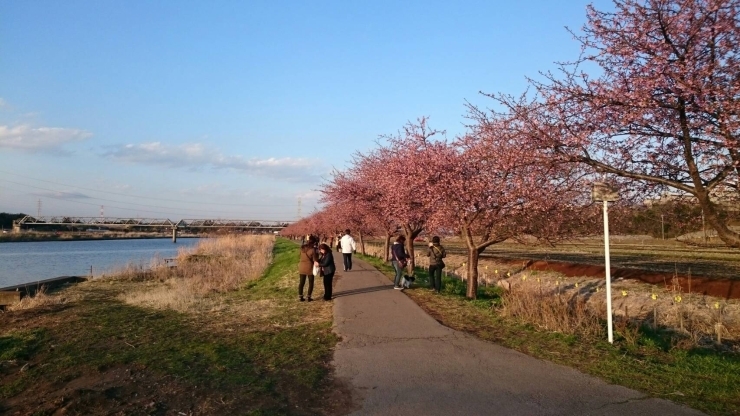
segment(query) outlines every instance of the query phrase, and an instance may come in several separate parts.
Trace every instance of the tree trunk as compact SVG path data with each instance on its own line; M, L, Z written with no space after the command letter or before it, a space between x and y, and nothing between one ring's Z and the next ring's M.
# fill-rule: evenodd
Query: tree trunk
M468 251L467 278L467 286L466 297L470 299L477 299L478 281L478 274L479 252L476 248Z
M407 267L409 275L414 275L415 267L414 244L414 240L421 232L424 228L413 228L408 224L404 224L403 228L406 239L407 251L410 258L408 262Z
M388 262L390 260L389 257L390 239L391 241L392 234L386 233L385 243L384 248L384 261Z
M477 299L478 281L478 268L479 252L473 240L472 234L469 228L466 226L462 228L462 236L466 244L468 252L467 275L467 284L466 297L469 299Z
M683 132L684 158L687 164L689 174L692 180L695 191L695 195L703 211L706 221L716 230L718 237L730 247L740 248L740 233L733 232L719 217L718 213L714 204L710 198L710 192L703 183L699 169L696 164L693 154L693 144L689 130L684 101L680 100L681 107L679 111L680 124Z
M713 203L709 199L709 197L705 192L698 196L699 203L702 208L706 221L717 233L717 236L726 244L731 247L740 248L740 233L733 232L727 225L727 223L721 220Z
M404 225L403 229L406 237L406 246L407 252L409 256L409 260L407 264L407 267L409 275L413 275L413 273L415 266L414 246L413 241L414 240L413 233L410 226Z
M358 232L360 247L360 251L362 255L366 255L365 247L362 231Z

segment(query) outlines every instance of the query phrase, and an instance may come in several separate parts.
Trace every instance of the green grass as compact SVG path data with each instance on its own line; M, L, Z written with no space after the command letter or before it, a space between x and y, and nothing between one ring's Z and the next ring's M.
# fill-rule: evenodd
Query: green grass
M0 361L27 360L36 352L47 339L47 331L40 329L34 329L32 330L11 332L4 336L0 336Z
M532 356L575 368L611 383L633 388L650 395L681 403L714 415L740 415L740 354L713 348L687 348L676 334L663 330L654 331L645 327L639 329L636 340L630 342L617 332L613 346L606 341L537 330L533 325L502 317L496 313L501 294L499 288L481 287L478 292L479 300L465 299L465 283L457 279L443 278L443 290L439 295L423 288L428 287L427 274L423 269L416 269L417 282L416 289L406 290L407 294L431 315L448 327L470 333L480 338L514 349ZM392 267L376 257L362 257L389 277L394 275Z
M64 317L47 326L23 332L4 332L0 324L0 360L23 360L32 365L24 373L0 374L0 402L42 385L63 386L74 379L99 375L123 367L145 371L150 379L159 383L175 379L184 389L185 396L198 394L230 398L220 412L236 411L241 414L310 414L332 390L328 364L338 339L331 330L331 318L306 320L311 308L330 307L326 305L301 304L302 308L296 306L294 288L281 283L294 277L298 256L298 246L289 241L278 238L274 251L274 261L262 277L246 285L243 289L225 295L227 302L235 303L268 300L276 305L274 314L242 320L233 317L184 314L172 311L157 311L124 304L114 296L118 283L107 289L103 284L89 288L91 292L84 300L59 313ZM138 395L150 393L131 386Z

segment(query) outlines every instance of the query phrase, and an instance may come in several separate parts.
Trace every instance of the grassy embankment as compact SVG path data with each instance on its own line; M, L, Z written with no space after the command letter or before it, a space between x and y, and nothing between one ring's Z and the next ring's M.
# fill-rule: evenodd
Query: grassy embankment
M0 313L0 413L51 414L62 411L71 414L124 413L129 414L330 414L345 406L349 396L333 385L328 364L337 339L331 331L331 305L322 302L298 303L295 292L297 245L280 238L264 252L264 242L243 244L235 239L225 239L225 243L199 248L196 255L181 254L177 269L161 269L150 272L128 272L119 277L93 280L20 306L14 311ZM267 257L263 265L254 266L256 256ZM274 256L270 264L270 250Z
M605 340L606 324L599 311L589 311L580 299L548 296L528 291L504 292L500 287L480 287L477 300L466 300L465 295L465 282L451 278L444 278L442 294L436 294L428 289L428 274L422 269L417 269L417 286L404 292L429 314L446 326L519 351L532 356L575 368L609 382L640 390L650 395L682 403L714 415L731 415L740 413L740 355L725 348L698 347L685 336L667 329L655 328L618 318L615 325L615 342L612 346ZM391 266L374 257L362 257L390 278L395 274Z

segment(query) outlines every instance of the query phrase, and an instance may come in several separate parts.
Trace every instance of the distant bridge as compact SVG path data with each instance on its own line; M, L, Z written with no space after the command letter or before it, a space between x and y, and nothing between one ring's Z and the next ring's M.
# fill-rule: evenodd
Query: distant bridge
M67 217L63 216L41 217L26 216L21 219L13 221L13 232L20 233L25 228L37 226L102 227L117 229L129 229L141 227L168 228L172 230L173 242L176 242L177 231L183 229L221 229L226 228L256 231L274 232L279 231L288 226L292 221L239 220L205 219L184 219L174 222L168 219L134 218L88 217Z

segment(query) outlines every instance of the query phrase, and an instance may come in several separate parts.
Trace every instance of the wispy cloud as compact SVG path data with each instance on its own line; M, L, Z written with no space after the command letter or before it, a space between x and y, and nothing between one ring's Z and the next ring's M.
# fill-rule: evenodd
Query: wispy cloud
M198 169L209 167L217 169L230 169L251 175L268 177L276 179L305 182L316 182L320 177L320 170L325 167L316 160L304 158L246 158L242 156L225 155L218 150L198 143L175 145L169 145L158 142L136 144L127 144L109 149L104 155L119 161L131 163L156 165L171 168Z
M0 148L4 148L28 152L47 152L52 151L66 153L61 148L66 144L83 141L92 136L92 134L86 131L78 129L47 127L35 127L25 124L14 126L0 125Z
M71 191L73 192L57 191L50 192L45 192L33 193L34 196L51 198L56 199L74 200L81 199L89 199L89 196L79 192Z

